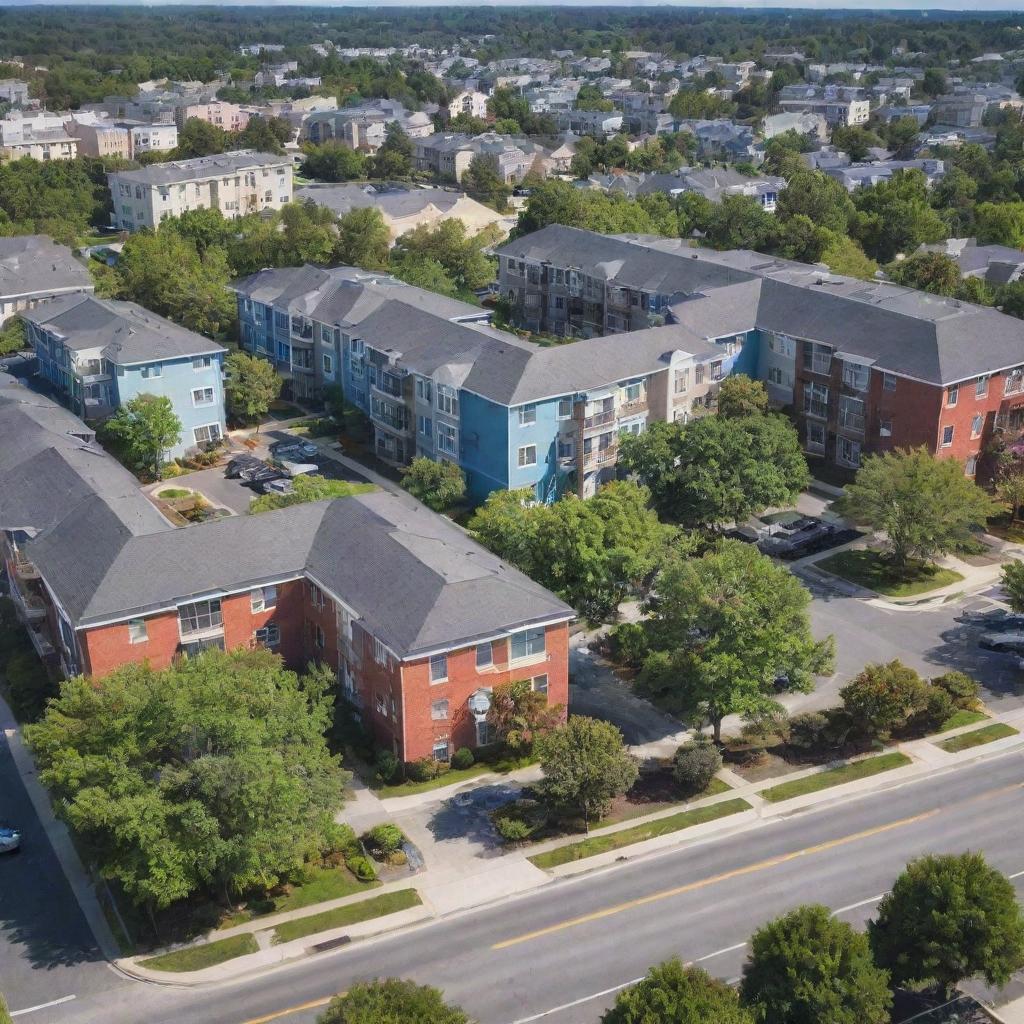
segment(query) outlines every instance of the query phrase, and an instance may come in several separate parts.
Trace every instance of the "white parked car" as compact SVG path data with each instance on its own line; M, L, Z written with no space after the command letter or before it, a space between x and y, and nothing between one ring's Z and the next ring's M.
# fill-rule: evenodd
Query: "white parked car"
M0 853L12 853L20 850L21 834L20 830L13 826L5 823L0 823Z
M288 476L293 478L302 475L318 473L319 469L318 465L310 463L299 463L282 460L279 463L281 469Z

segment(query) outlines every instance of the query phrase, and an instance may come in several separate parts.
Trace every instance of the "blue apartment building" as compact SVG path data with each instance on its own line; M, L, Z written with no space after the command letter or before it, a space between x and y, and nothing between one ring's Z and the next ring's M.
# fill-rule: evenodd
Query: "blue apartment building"
M101 299L91 295L76 294L54 299L21 313L38 360L39 373L77 416L92 421L104 420L126 402L143 393L168 397L183 427L179 443L167 452L168 459L181 456L206 444L219 441L226 433L223 375L224 348L212 340L181 327L133 303Z

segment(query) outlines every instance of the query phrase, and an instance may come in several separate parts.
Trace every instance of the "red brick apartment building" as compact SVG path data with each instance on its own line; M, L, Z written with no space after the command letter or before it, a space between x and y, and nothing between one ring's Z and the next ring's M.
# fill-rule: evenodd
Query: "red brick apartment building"
M410 498L385 491L175 529L140 492L136 480L98 447L90 430L68 412L0 374L0 542L9 588L38 652L65 676L81 672L99 678L127 662L146 662L158 668L210 646L227 649L260 644L278 652L293 667L320 661L336 669L340 686L378 740L406 761L431 756L446 760L456 748L489 742L488 725L469 710L469 697L509 681L527 679L555 705L568 701L568 628L573 609L469 539L463 531Z

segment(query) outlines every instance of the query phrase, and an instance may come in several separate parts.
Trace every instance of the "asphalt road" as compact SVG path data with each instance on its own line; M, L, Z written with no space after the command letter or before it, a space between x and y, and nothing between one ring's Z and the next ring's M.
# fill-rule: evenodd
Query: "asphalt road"
M1024 753L1004 756L827 808L775 818L752 829L571 880L554 882L538 893L318 956L248 980L200 990L180 990L119 982L103 995L89 995L25 1018L33 1024L85 1022L165 1024L253 1024L273 1019L298 1024L315 1020L320 1002L360 978L400 975L438 986L484 1024L591 1024L614 998L614 989L640 977L650 965L674 954L698 962L728 980L739 975L746 940L754 927L799 903L818 900L856 922L866 917L908 859L926 852L984 851L992 863L1011 875L1024 871L1024 817L1020 812L1024 778Z
M19 777L2 731L0 731L0 819L14 822L23 830L23 847L19 853L0 856L0 989L15 1010L73 994L103 991L114 976L99 951Z

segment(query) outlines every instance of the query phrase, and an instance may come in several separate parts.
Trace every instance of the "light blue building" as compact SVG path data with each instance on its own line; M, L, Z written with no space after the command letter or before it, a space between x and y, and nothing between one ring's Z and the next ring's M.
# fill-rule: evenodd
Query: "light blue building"
M109 300L80 294L55 299L20 314L27 323L29 339L38 357L39 372L77 415L92 421L105 419L123 404L141 393L169 397L182 426L180 442L166 454L169 459L221 439L226 432L223 381L224 348L206 337L183 328L133 303Z

